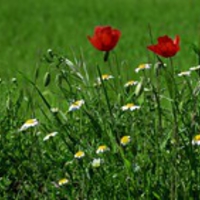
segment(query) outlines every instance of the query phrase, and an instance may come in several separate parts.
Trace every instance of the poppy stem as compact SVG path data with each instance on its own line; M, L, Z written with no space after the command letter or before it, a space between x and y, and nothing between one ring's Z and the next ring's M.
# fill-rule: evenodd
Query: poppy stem
M171 57L169 59L170 63L170 67L171 67L169 75L170 77L170 82L169 84L171 88L171 98L174 100L171 102L172 106L172 111L174 120L173 129L173 135L174 147L172 151L174 152L173 155L172 159L175 164L175 169L176 169L177 163L176 165L177 155L176 147L177 147L179 142L178 133L178 111L177 107L178 97L177 87L175 79L175 72L173 64L173 61ZM172 171L173 175L174 174L172 178L171 191L172 199L176 199L177 197L177 177L176 170L173 170Z
M107 62L108 60L109 55L109 51L106 51L104 55L104 62Z
M108 108L110 115L111 119L113 119L113 116L110 103L107 91L105 87L104 82L102 78L102 75L99 67L97 64L97 68L100 79L100 81L102 85L104 93L108 107Z

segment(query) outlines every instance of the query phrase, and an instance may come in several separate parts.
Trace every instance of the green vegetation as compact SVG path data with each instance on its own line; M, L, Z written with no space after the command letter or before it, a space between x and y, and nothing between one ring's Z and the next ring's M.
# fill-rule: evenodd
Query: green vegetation
M1 93L0 98L0 199L93 199L131 199L185 199L200 199L200 178L199 173L200 153L199 146L192 143L198 143L200 137L193 137L199 134L200 108L199 100L200 82L199 70L191 71L190 76L178 77L179 73L199 64L200 57L199 50L199 9L195 1L145 0L140 2L131 0L99 1L95 0L81 1L25 1L8 1L2 0L0 10L1 19L0 24L0 42L1 46L0 57L0 75L1 79L0 88ZM103 62L103 53L94 49L85 36L92 35L95 26L108 24L117 28L123 33L116 48L110 53L109 62ZM153 53L147 50L146 46L156 42L156 38L166 34L173 38L178 34L181 39L181 49L173 59L161 58L166 65L165 68L162 62L158 68L157 58ZM151 63L151 68L136 73L135 69L142 63ZM139 107L133 111L121 109L131 103ZM106 145L106 151L102 153L97 153L97 148L102 145ZM138 81L137 85L123 87L130 80ZM115 78L103 80L105 74L111 75ZM78 109L71 111L72 105ZM58 182L65 177L64 183ZM38 119L31 121L25 121L29 119ZM54 134L46 138L49 133ZM33 126L26 129L29 124Z

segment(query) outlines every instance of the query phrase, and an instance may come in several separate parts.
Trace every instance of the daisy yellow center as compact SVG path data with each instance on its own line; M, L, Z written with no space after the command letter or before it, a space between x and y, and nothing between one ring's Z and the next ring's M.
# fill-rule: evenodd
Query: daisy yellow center
M35 119L30 119L26 121L25 124L34 124L35 123Z
M80 100L75 102L72 104L75 106L80 106L82 103L82 101Z
M195 141L200 141L200 135L196 135L194 138Z
M110 77L110 75L106 74L101 76L103 77L102 78L103 80L111 78Z
M130 142L130 136L124 136L123 138L122 136L121 142L122 144L126 144Z
M140 64L138 68L141 69L145 69L145 64L141 64L141 66Z
M100 145L98 149L101 151L105 151L107 148L107 146L105 145L101 145L101 147Z
M135 81L131 81L127 82L127 85L131 85L135 83Z
M131 108L135 105L133 103L129 103L125 106L128 108Z
M105 75L102 75L102 79L104 80L108 80L108 79L112 78L112 76L107 74L103 74Z
M78 151L75 155L75 157L79 157L77 158L82 157L84 156L84 152L82 151Z
M68 179L64 178L58 181L60 182L57 184L62 185L68 183Z

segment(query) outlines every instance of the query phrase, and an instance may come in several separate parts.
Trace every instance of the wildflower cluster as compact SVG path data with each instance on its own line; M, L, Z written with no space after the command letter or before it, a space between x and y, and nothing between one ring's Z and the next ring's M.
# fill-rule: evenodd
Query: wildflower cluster
M38 91L48 109L49 115L42 111L47 119L52 122L46 125L45 121L34 118L26 121L17 131L25 133L29 131L41 129L39 133L52 129L49 133L42 136L38 143L45 148L39 151L44 155L48 154L49 160L61 169L52 176L54 186L60 190L71 185L84 191L84 185L89 180L92 186L98 176L98 181L107 177L109 185L115 185L118 181L118 176L130 186L130 194L143 193L144 197L153 188L162 187L166 184L174 186L169 189L173 190L176 186L178 178L185 173L173 171L186 156L188 152L198 152L198 145L200 145L200 135L188 134L189 127L194 132L199 128L198 103L197 99L200 88L198 83L194 89L194 83L188 78L200 72L200 65L194 66L187 71L178 72L173 65L172 58L180 51L180 39L178 35L173 40L166 35L158 38L157 44L148 45L146 49L156 54L157 63L143 62L132 70L132 78L125 80L118 74L111 70L101 75L101 68L97 68L98 74L91 80L84 62L71 61L62 56L54 55L53 50L48 51L50 66L56 60L57 79L58 87L62 93L62 98L59 99L60 107L51 107L45 95ZM94 31L94 36L87 37L92 46L105 53L103 61L108 61L108 55L118 44L122 32L109 26L97 26ZM48 86L51 76L47 73L44 86ZM170 182L165 181L156 185L158 179L163 176ZM188 158L187 162L194 168L195 159ZM148 191L143 192L143 184L148 184ZM159 159L167 164L165 168L159 163ZM168 180L169 172L167 168L172 168L170 180ZM152 198L162 199L155 192ZM117 63L107 62L110 68ZM169 59L166 65L161 59ZM153 184L149 181L155 177ZM52 147L52 155L48 152ZM195 168L194 173L199 172ZM84 184L78 182L83 180ZM136 188L140 188L139 193Z

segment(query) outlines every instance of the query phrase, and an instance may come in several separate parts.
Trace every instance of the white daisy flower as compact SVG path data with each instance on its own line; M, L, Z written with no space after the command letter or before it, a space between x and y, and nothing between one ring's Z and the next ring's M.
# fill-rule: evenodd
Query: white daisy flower
M184 72L180 72L178 75L179 77L184 76L190 76L191 72L192 71L182 71Z
M69 180L65 178L62 178L64 179L61 179L58 181L58 185L61 186L65 184L69 183Z
M101 147L100 145L96 151L97 154L107 152L105 151L109 151L109 148L105 145L101 145Z
M59 132L53 132L47 135L43 138L43 141L49 140L51 137L55 137L58 133Z
M121 107L122 111L130 110L131 111L135 110L140 109L140 106L136 105L133 104L133 103L129 103Z
M115 78L111 75L106 74L102 75L102 80L104 80L102 81L111 79ZM99 77L99 79L100 79L100 78Z
M198 135L197 135L193 138L192 143L194 145L200 145L200 134Z
M28 129L28 128L37 126L39 123L37 119L30 119L28 120L23 124L19 130L19 131L23 131Z
M145 63L147 64L140 64L135 70L136 74L137 73L142 70L149 69L151 68L151 64Z
M101 78L103 81L107 81L114 78L112 75L107 74L103 74L100 79L100 77L97 78L97 83L98 85L101 84Z
M200 65L196 66L194 66L189 69L192 71L200 70Z
M92 163L92 167L96 168L100 167L100 166L103 161L99 158L95 158L92 162L91 165Z
M71 112L69 111L74 111L80 109L81 106L85 103L84 100L77 100L79 101L75 101L75 102L70 105L72 106L70 106L68 111Z
M78 151L74 156L75 158L79 159L84 157L85 155L86 154L82 151Z
M133 86L138 84L138 81L130 80L132 81L128 81L124 86L124 87L128 87Z
M130 136L129 136L123 136L120 141L121 145L126 146L129 142L130 144L131 138Z

